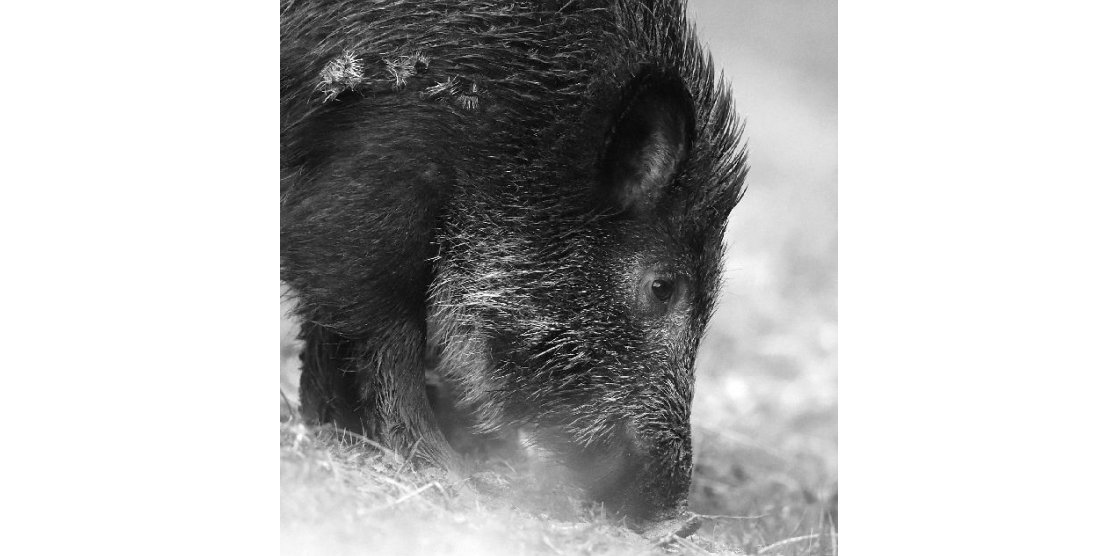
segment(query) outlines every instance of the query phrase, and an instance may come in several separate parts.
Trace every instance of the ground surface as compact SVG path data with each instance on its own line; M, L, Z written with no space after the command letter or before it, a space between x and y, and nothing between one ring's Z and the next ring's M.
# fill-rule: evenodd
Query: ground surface
M559 485L539 485L514 497L487 494L438 474L419 474L373 446L287 422L280 423L281 525L285 546L293 553L338 554L627 554L657 553L832 554L837 544L827 512L837 488L837 231L836 3L804 0L742 1L693 1L692 9L701 33L734 85L738 107L747 117L752 166L747 196L731 217L726 286L720 308L700 351L693 415L695 470L689 507L706 517L700 530L685 541L659 545L614 525L581 504ZM294 400L298 378L290 322L281 320L281 390ZM514 481L524 477L519 469L507 471ZM289 413L281 401L282 421Z

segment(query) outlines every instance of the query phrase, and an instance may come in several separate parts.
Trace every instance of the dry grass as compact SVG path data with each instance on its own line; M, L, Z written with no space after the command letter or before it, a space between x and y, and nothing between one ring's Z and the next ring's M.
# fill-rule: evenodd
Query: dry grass
M560 485L540 484L517 469L507 474L516 486L517 496L482 494L473 486L434 470L416 471L393 453L327 428L310 428L290 418L280 424L282 547L289 553L317 554L744 554L739 535L718 528L719 524L761 520L757 517L708 516L706 520L717 527L686 539L666 538L659 542L646 539L616 523ZM827 554L819 550L822 536L819 532L797 537L787 537L767 545L747 548L749 554Z
M415 471L393 454L344 437L329 429L310 429L295 421L281 423L281 521L285 547L294 553L341 554L639 554L664 551L655 544L605 518L562 487L531 484L528 477L515 474L510 478L523 484L516 496L483 494L470 484L455 480L438 471Z

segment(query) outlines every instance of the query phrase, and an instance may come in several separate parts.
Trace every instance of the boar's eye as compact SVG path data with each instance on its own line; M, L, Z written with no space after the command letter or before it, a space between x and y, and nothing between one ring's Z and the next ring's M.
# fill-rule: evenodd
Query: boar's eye
M671 299L675 291L675 284L672 280L662 279L656 279L651 282L650 287L652 293L655 298L662 303L668 303Z
M681 277L662 270L647 270L635 290L637 295L637 308L645 317L658 318L664 316L674 309L683 299L687 298L688 286L688 281Z

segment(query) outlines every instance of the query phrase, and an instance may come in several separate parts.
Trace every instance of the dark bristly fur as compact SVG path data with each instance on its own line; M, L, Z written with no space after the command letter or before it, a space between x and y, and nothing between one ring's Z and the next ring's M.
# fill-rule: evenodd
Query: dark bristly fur
M456 457L438 428L424 389L425 354L437 354L435 366L456 385L460 407L475 416L483 432L518 429L573 470L593 497L640 521L670 517L683 508L692 467L689 422L695 352L716 300L727 216L741 196L746 167L729 93L686 21L682 4L671 0L532 1L452 0L420 1L287 1L281 4L281 277L298 296L305 346L301 392L305 416L362 432L420 461L453 466ZM654 280L674 297L659 302L650 292Z

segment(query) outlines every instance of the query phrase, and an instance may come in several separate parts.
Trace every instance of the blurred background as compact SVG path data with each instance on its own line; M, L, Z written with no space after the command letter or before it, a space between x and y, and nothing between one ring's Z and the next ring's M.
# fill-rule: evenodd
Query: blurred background
M693 417L696 467L691 505L699 513L765 516L759 519L713 525L749 544L828 530L825 511L835 500L837 481L837 2L825 0L692 0L689 10L700 35L733 87L737 108L746 123L751 167L746 195L731 217L728 235L728 258L721 304L700 352Z
M708 520L705 532L742 546L759 546L781 540L827 532L837 485L837 6L832 0L693 0L688 8L700 35L732 86L738 111L746 122L751 167L745 199L732 214L727 240L728 256L722 301L699 353L693 419L696 466L690 503L698 513L752 516L748 519ZM298 361L291 322L281 319L281 389L294 400L298 387ZM810 543L792 553L818 553Z

